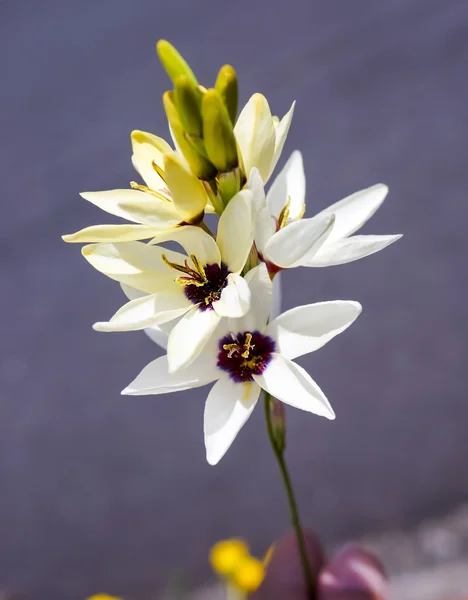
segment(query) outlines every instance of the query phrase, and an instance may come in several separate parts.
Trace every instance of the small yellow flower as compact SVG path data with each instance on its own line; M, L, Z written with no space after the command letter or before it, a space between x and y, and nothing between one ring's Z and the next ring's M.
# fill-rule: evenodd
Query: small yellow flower
M210 562L214 571L223 576L229 576L234 570L241 560L249 556L248 547L241 539L230 539L221 541L213 546L210 553Z
M272 545L267 552L263 561L251 556L247 545L243 540L237 539L230 539L221 541L214 545L210 553L210 562L214 571L219 574L224 581L229 591L228 597L231 598L245 599L246 595L255 592L262 582L265 574L265 569L270 559L274 549Z
M121 599L116 597L105 594L98 594L88 598L87 600L121 600Z

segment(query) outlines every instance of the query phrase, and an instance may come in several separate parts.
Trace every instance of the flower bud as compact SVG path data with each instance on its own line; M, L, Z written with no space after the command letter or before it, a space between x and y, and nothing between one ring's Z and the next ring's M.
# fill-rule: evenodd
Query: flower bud
M174 82L177 77L182 75L187 77L193 85L197 86L198 84L197 80L193 72L189 66L172 44L165 40L159 40L156 47L158 55L163 66L171 80Z
M184 131L191 136L194 136L198 138L202 138L202 126L201 109L202 95L199 89L184 75L180 75L175 78L174 83L174 100Z
M169 91L163 95L163 102L169 124L173 135L183 155L187 161L192 171L198 178L209 182L215 178L217 171L215 167L203 156L198 152L186 138L184 132L176 107L174 103L173 92Z
M234 125L236 120L238 103L238 83L236 73L233 67L229 65L224 65L220 70L216 81L215 88L227 109L232 124Z
M206 152L209 159L220 172L227 172L235 169L238 165L237 147L232 125L228 112L222 101L220 96L215 89L209 89L203 96L202 104L203 134Z

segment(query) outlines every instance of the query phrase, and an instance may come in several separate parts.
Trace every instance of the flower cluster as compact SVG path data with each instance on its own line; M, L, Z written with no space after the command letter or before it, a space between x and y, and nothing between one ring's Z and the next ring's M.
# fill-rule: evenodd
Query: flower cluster
M129 223L96 225L63 237L66 242L86 242L81 253L94 268L120 284L128 300L109 320L96 323L94 329L105 332L143 330L168 352L147 365L122 393L132 395L169 393L214 383L205 404L204 433L208 463L215 464L221 459L256 406L262 390L282 402L330 419L336 415L321 388L294 359L317 350L350 326L362 311L359 302L341 300L302 305L276 315L273 280L279 271L297 267L322 267L350 262L375 253L398 239L398 235L353 235L381 205L388 191L381 183L348 196L312 217L304 219L306 192L302 155L296 150L265 192L265 187L279 159L292 120L294 105L282 119L272 116L268 102L262 94L254 94L237 117L237 78L233 68L226 65L220 71L213 89L202 87L186 62L167 41L158 43L159 56L175 87L162 96L174 145L150 133L132 131L132 162L142 181L130 183L129 189L82 193L82 198ZM211 231L204 216L213 212L219 217L216 232ZM179 251L166 247L170 242L178 244Z

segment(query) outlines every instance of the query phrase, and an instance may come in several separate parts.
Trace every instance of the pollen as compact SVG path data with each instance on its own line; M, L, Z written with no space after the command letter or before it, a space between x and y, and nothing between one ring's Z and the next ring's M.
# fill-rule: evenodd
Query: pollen
M253 381L253 375L260 375L265 370L272 358L272 354L275 350L276 345L274 340L258 331L246 332L236 334L232 333L226 336L220 341L217 366L223 370L229 373L232 380L238 383L244 383Z

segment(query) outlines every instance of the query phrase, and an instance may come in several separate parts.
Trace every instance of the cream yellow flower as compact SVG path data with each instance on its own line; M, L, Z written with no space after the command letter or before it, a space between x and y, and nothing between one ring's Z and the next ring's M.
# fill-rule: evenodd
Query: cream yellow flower
M294 110L295 101L286 115L280 120L277 116L272 116L267 99L262 94L256 93L250 99L241 112L234 128L234 133L241 152L244 170L247 179L253 166L257 168L264 183L268 181L277 163L283 148L290 126Z
M64 241L81 243L96 242L116 243L150 238L162 230L171 229L183 224L194 224L202 220L208 199L204 186L190 170L184 158L176 152L161 138L146 132L134 131L131 136L133 149L132 162L147 185L140 185L131 181L131 189L119 189L106 191L81 193L83 198L107 212L131 222L131 224L108 224L91 226L72 234L63 236Z

